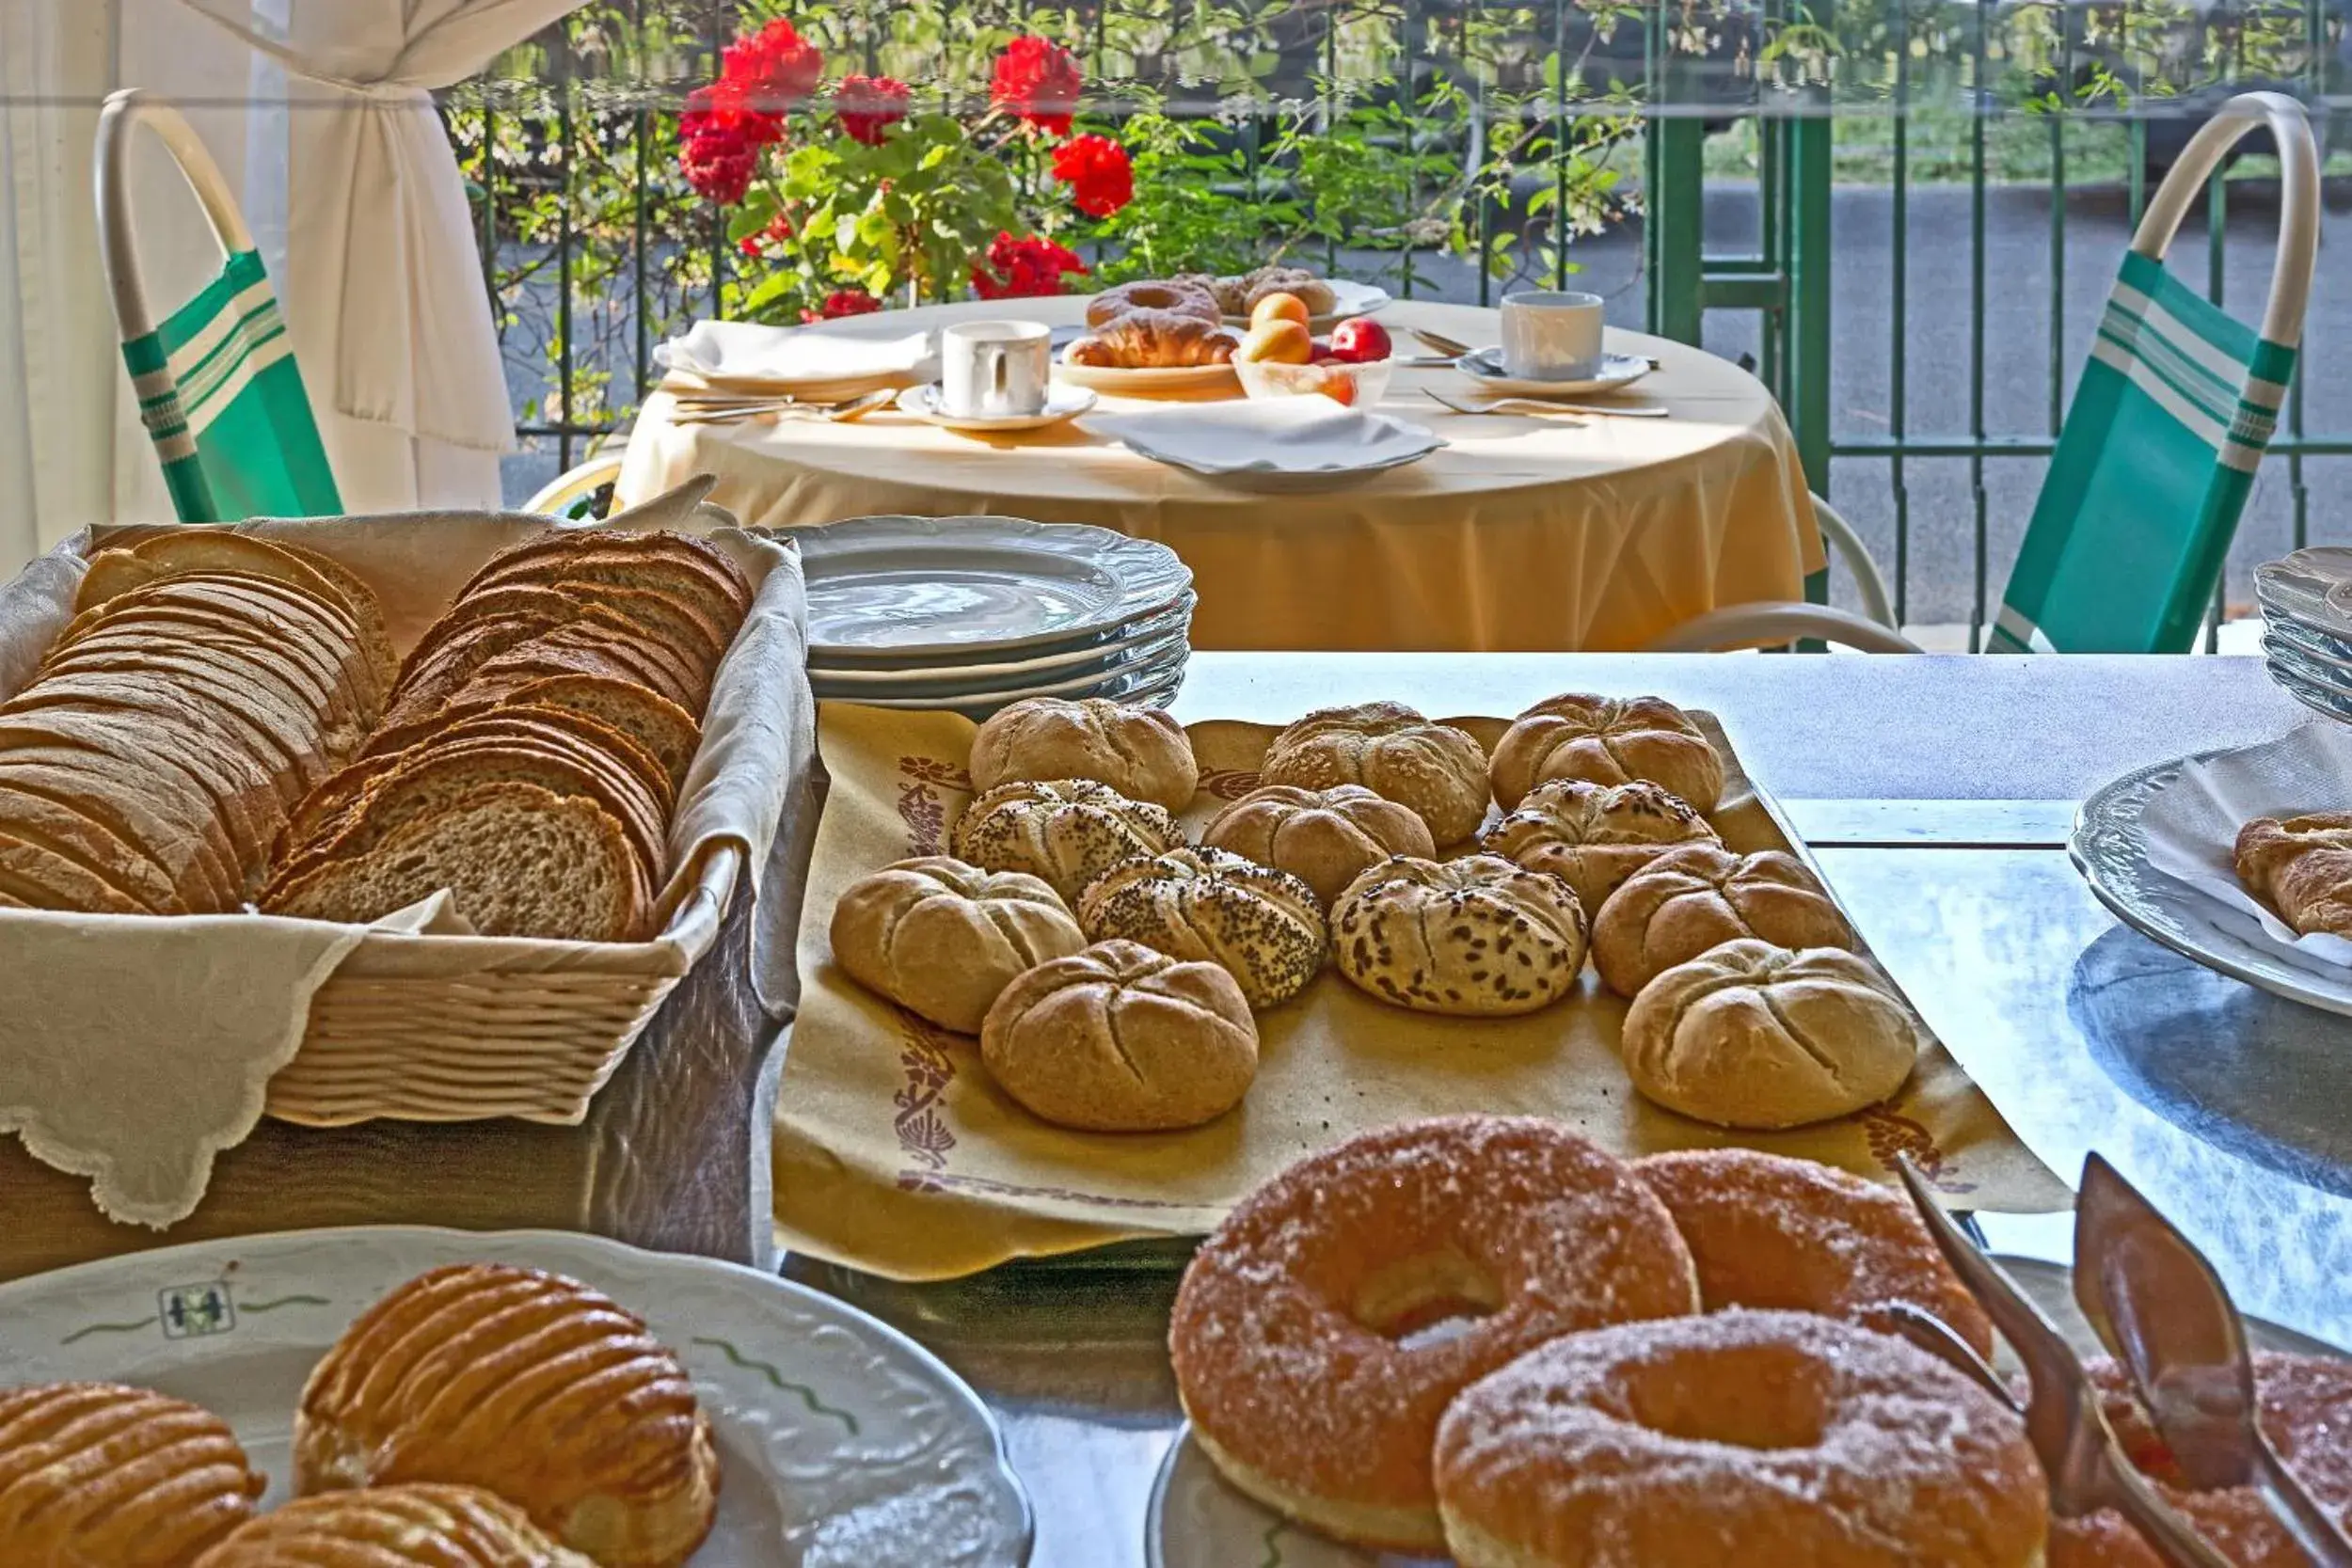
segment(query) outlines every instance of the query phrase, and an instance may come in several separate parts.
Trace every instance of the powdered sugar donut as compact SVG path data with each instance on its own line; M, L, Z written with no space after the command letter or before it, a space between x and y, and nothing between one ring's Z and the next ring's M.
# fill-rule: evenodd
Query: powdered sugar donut
M1902 1340L1809 1314L1736 1310L1700 1317L1618 1325L1558 1338L1471 1386L1445 1413L1435 1449L1436 1482L1449 1546L1463 1568L2026 1568L2041 1561L2047 1522L2046 1485L2019 1420L1966 1377Z
M1554 1336L1607 1323L1692 1312L1698 1303L1690 1258L1662 1205L1619 1162L1547 1120L1470 1116L1424 1120L1366 1133L1295 1164L1246 1198L1194 1256L1174 1306L1169 1342L1180 1390L1201 1449L1241 1491L1325 1533L1369 1545L1425 1552L1443 1549L1430 1467L1432 1445L1443 1409L1462 1387ZM1464 1313L1480 1313L1455 1335L1422 1332Z

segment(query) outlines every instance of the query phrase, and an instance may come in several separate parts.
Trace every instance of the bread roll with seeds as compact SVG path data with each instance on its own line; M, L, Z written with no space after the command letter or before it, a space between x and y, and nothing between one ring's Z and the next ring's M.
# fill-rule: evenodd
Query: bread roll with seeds
M1135 941L1179 959L1215 962L1233 975L1253 1010L1275 1006L1300 992L1321 970L1329 944L1325 918L1311 889L1295 876L1220 850L1178 848L1157 857L1126 862L1096 879L1081 899L1079 920L1089 941Z
M1160 806L1135 801L1101 784L1083 780L1009 782L978 795L967 806L951 832L950 848L958 859L990 870L1022 872L1044 879L1067 903L1074 905L1089 881L1123 860L1157 855L1183 843L1182 833L1172 816Z
M1415 1010L1456 1016L1513 1015L1534 1011L1568 994L1578 982L1586 950L1586 922L1574 892L1563 879L1478 853L1445 863L1401 857L1367 871L1340 896L1331 912L1334 956L1342 974L1372 996Z
M1488 796L1486 756L1475 738L1463 730L1433 722L1405 704L1379 702L1314 711L1279 733L1270 747L1260 770L1263 784L1313 789L1354 784L1408 807L1422 816L1438 847L1454 844L1473 834L1485 816Z
M1041 963L1081 951L1089 941L1058 895L1046 882L1025 873L987 871L945 856L898 862L852 884L837 902L829 931L834 958L858 983L952 1032L977 1034L990 1006L1012 978Z
M1221 810L1203 832L1203 843L1296 876L1306 882L1327 909L1343 889L1367 868L1398 854L1432 858L1436 847L1429 830L1416 812L1358 784L1340 784L1321 791L1274 784L1257 789Z

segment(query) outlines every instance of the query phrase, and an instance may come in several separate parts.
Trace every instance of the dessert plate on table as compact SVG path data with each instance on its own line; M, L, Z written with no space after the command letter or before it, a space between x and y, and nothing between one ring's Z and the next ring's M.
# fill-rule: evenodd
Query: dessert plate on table
M1015 702L1040 697L1100 697L1136 705L1166 706L1181 688L1190 650L1180 643L1173 657L1104 676L1090 676L1054 687L1029 688L913 697L885 697L858 696L842 699L864 706L906 710L951 710L980 719Z
M866 657L933 664L966 662L979 650L1034 649L1091 640L1175 607L1190 590L1192 574L1166 546L1088 526L1043 524L1008 517L924 517L882 515L779 531L799 542L807 583L811 664Z
M1066 357L1066 350L1054 360L1052 373L1055 380L1098 392L1136 396L1224 389L1238 397L1241 389L1231 361L1201 366L1129 368L1074 364Z
M1081 387L1051 385L1043 409L1034 414L986 416L964 416L948 412L940 402L941 388L936 383L905 388L896 401L898 409L948 430L970 434L1015 433L1051 427L1067 421L1093 409L1098 401L1096 392Z
M1352 1547L1328 1539L1258 1504L1227 1483L1190 1435L1188 1426L1171 1446L1156 1478L1147 1512L1145 1546L1148 1568L1444 1568L1452 1560L1415 1558ZM2073 1298L2071 1271L2060 1264L2005 1256L1996 1259L2085 1357L2105 1354ZM2245 1321L2253 1349L2339 1357L2345 1353L2323 1341L2249 1316ZM2020 1370L2004 1351L2001 1365L2004 1370Z
M1454 368L1483 389L1493 393L1539 399L1602 394L1620 389L1647 376L1655 367L1648 358L1619 354L1605 354L1592 377L1565 380L1514 377L1503 370L1501 347L1486 347L1467 353L1454 361Z
M716 1433L722 1466L717 1523L689 1568L1021 1568L1031 1547L1031 1514L987 1409L958 1377L911 1339L828 1295L752 1269L688 1256L655 1254L587 1235L532 1231L481 1233L392 1227L324 1229L230 1239L145 1251L0 1285L0 1385L94 1379L150 1386L221 1416L271 1483L265 1509L288 1497L294 1415L308 1373L358 1314L387 1291L442 1263L492 1260L544 1269L585 1281L638 1313L685 1365Z
M1296 397L1185 407L1093 418L1084 428L1120 441L1139 455L1217 481L1265 489L1313 489L1343 484L1417 461L1448 444L1426 427L1382 414L1341 407L1327 398Z
M1322 332L1342 320L1372 313L1392 303L1392 297L1384 287L1347 279L1330 278L1324 280L1335 298L1332 310L1312 315L1310 321L1311 331ZM1245 313L1223 318L1230 325L1248 325L1250 318Z
M2069 845L2070 857L2098 900L2124 925L2197 963L2295 1002L2352 1017L2352 968L2296 958L2282 947L2259 942L2241 933L2249 918L2211 895L2152 863L2142 816L2153 796L2175 781L2184 766L2219 752L2153 764L2126 774L2097 790L2080 806Z

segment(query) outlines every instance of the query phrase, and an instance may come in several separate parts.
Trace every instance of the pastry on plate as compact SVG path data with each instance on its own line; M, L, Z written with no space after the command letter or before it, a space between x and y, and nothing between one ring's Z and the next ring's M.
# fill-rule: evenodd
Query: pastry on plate
M294 1500L243 1526L198 1561L195 1568L598 1568L594 1560L549 1539L519 1508L485 1489L457 1485L411 1484L332 1492Z
M1131 940L1181 959L1215 962L1233 975L1252 1008L1275 1006L1301 991L1321 970L1328 947L1327 923L1311 888L1290 874L1219 849L1177 848L1156 857L1127 862L1109 870L1089 886L1080 903L1079 920L1090 941Z
M1256 269L1240 280L1239 309L1232 313L1245 315L1253 310L1261 300L1274 293L1285 293L1301 300L1312 316L1329 315L1337 307L1337 297L1330 285L1308 269L1295 266L1270 265Z
M1110 941L1035 968L1013 981L993 1006L981 1030L981 1055L993 1079L1010 1097L1041 1119L1073 1129L1103 1132L1167 1131L1205 1124L1239 1103L1256 1075L1259 1039L1248 1005L1233 976L1216 964L1178 959L1132 942Z
M1432 721L1406 704L1377 702L1314 711L1282 730L1271 744L1260 769L1263 783L1314 790L1353 784L1411 808L1422 817L1440 848L1471 836L1485 816L1488 795L1486 758L1475 738L1463 730Z
M950 1031L975 1035L994 999L1014 977L1037 964L1082 950L1088 940L1059 895L1045 881L1019 872L989 872L946 856L899 862L853 883L838 899L831 924L831 943L836 959L858 983Z
M1223 312L1216 293L1194 279L1183 278L1168 280L1138 280L1113 287L1089 299L1086 320L1090 328L1100 328L1136 309L1152 309L1198 318L1220 325Z
M1134 309L1117 317L1073 342L1065 352L1067 362L1078 366L1132 370L1198 368L1230 363L1240 340L1219 324L1165 309Z
M1703 814L1716 810L1725 781L1721 758L1697 724L1677 705L1653 696L1623 700L1572 693L1549 698L1523 712L1497 744L1490 768L1494 795L1507 812L1538 784L1550 780L1574 779L1609 785L1642 778L1656 783Z
M0 1562L17 1568L188 1568L210 1547L250 1519L266 1485L224 1420L198 1407L144 1388L96 1383L62 1383L0 1389Z
M296 1413L294 1448L295 1491L304 1496L349 1488L432 1481L486 1488L522 1509L539 1529L606 1568L677 1568L695 1551L714 1521L720 1475L711 1427L683 1367L633 1313L588 1285L552 1274L502 1264L474 1263L438 1267L393 1290L359 1317L312 1370Z
M1715 844L1694 844L1672 850L1629 877L1602 905L1593 923L1592 952L1596 968L1612 990L1631 999L1659 974L1725 942L1752 938L1787 948L1855 947L1858 939L1825 888L1795 857L1774 850L1741 856Z
M981 723L974 738L967 768L976 791L983 792L1004 783L1024 780L1091 779L1131 799L1181 812L1193 800L1199 771L1187 734L1166 709L1129 705L1100 698L1074 700L1039 698L1014 703Z
M2263 817L2247 822L2236 836L2233 862L2241 882L2299 933L2352 936L2352 813L2326 812L2283 818Z
M1481 837L1481 847L1528 867L1560 876L1571 884L1586 911L1596 911L1631 875L1681 845L1718 842L1716 832L1696 810L1661 786L1642 779L1610 786L1579 780L1556 780L1538 785L1522 799L1518 808L1489 826Z
M1572 889L1562 879L1490 855L1475 854L1444 863L1401 856L1365 872L1333 904L1330 920L1335 961L1344 976L1373 996L1415 1010L1459 1016L1510 1015L1534 1011L1566 995L1576 986L1586 953L1586 920Z
M1629 1078L1645 1099L1717 1127L1776 1131L1830 1119L1890 1100L1909 1077L1916 1059L1919 1037L1910 1009L1868 960L1837 947L1793 951L1755 940L1729 941L1661 974L1636 995L1623 1023L1621 1050Z
M1263 786L1222 809L1203 830L1203 845L1227 850L1301 878L1326 907L1362 872L1394 855L1432 858L1436 847L1426 824L1409 808L1357 784L1337 784L1320 791L1278 784Z
M1073 906L1090 880L1122 861L1159 854L1183 843L1182 833L1170 814L1157 805L1136 801L1097 782L1068 780L1016 781L984 791L969 802L950 832L950 847L957 859L992 870L1021 872L1041 878Z

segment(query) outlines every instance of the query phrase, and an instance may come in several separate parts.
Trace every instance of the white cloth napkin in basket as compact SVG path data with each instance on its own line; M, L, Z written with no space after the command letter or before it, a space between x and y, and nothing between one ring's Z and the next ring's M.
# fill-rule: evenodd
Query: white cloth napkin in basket
M2352 942L2328 933L2301 935L2247 892L2234 872L2234 841L2243 823L2259 816L2283 817L2320 811L2352 809L2352 728L2313 721L2273 740L2186 763L2174 780L2152 795L2140 817L2150 864L2207 896L2195 906L2215 927L2302 965L2334 973L2352 966Z

